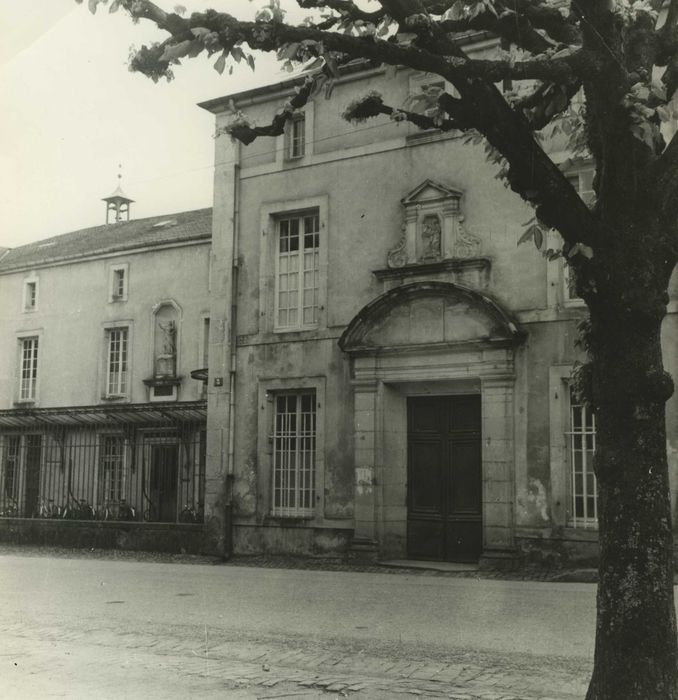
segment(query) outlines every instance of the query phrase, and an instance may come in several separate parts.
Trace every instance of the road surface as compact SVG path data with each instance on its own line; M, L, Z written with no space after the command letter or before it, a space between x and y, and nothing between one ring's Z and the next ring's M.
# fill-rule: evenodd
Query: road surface
M414 575L257 568L227 565L181 564L1 554L0 563L1 696L5 698L218 698L407 697L498 698L575 700L584 696L593 650L595 588L592 584L520 582Z

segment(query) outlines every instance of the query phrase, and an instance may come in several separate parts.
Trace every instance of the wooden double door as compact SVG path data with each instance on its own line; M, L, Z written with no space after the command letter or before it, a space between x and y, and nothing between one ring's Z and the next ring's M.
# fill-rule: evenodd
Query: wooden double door
M482 551L482 470L481 447L481 407L479 395L461 395L457 396L408 397L408 508L407 539L408 557L412 559L439 560L457 562L476 562Z

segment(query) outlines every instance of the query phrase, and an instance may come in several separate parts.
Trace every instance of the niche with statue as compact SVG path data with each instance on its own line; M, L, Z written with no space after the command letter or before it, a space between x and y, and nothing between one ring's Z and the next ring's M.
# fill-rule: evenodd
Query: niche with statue
M181 382L181 378L177 374L178 335L180 320L180 309L174 302L168 301L157 305L153 312L153 376L143 382L150 388L149 400L177 400L177 388Z

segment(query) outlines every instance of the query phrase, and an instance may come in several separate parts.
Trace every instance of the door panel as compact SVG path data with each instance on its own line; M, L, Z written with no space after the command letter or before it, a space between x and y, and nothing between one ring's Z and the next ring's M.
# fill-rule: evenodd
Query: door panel
M177 518L177 489L178 467L178 446L174 444L155 444L150 447L151 452L150 477L149 491L152 504L150 520L160 522L175 522Z
M449 465L451 478L448 480L450 512L454 514L480 513L482 505L481 458L480 441L476 439L462 441L462 439L448 442L450 461Z
M408 399L408 556L412 558L444 559L451 561L477 561L482 551L482 480L480 395L464 395L445 397L413 397Z
M442 508L444 497L440 490L440 484L442 476L442 462L441 458L442 452L440 439L435 441L418 439L414 438L409 446L410 460L413 469L417 474L417 479L410 482L409 501L411 510L416 513L434 513L442 516Z
M42 453L42 435L27 435L25 438L26 451L25 449L25 474L24 517L33 517L37 512L39 503Z

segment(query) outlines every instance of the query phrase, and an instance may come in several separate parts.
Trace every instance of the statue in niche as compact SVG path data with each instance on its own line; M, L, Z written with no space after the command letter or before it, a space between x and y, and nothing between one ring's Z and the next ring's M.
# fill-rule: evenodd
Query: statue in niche
M174 356L176 352L176 325L174 321L170 320L166 324L160 323L158 324L163 334L163 339L162 341L163 345L162 349L164 355L170 355Z
M168 320L165 324L158 319L156 333L156 368L155 375L162 377L175 376L176 364L176 339L177 329L175 320Z
M422 239L422 259L439 259L441 256L441 228L440 219L435 215L427 215L423 220L421 239Z

